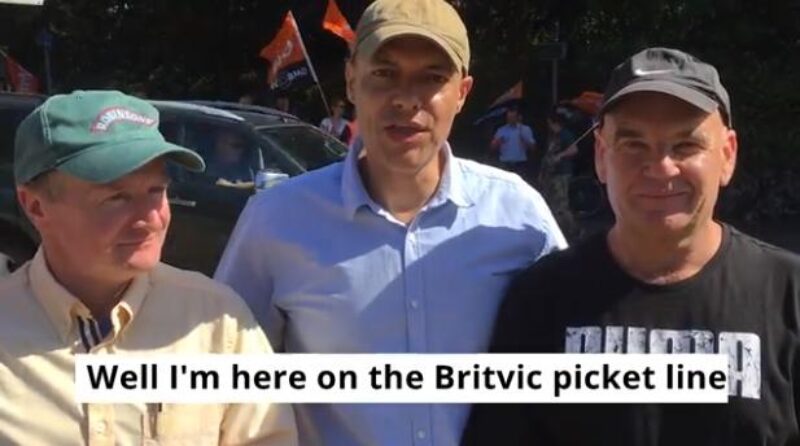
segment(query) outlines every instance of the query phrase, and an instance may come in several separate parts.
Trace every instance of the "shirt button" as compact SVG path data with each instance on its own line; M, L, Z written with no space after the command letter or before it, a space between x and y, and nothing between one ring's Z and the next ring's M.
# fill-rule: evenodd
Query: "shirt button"
M425 439L427 435L425 430L421 429L420 428L417 432L417 437L418 439L423 440Z
M415 310L419 308L419 302L416 300L412 300L410 303L410 307Z
M94 425L94 432L97 434L102 435L106 433L107 429L107 423L104 421L100 421Z

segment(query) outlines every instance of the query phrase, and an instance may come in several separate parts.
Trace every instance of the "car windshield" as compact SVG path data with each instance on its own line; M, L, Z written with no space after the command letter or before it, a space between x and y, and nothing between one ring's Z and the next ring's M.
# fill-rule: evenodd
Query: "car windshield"
M307 170L313 170L341 160L346 154L346 147L339 141L309 126L298 125L294 126L277 126L261 127L257 129L259 133L273 144L289 154Z

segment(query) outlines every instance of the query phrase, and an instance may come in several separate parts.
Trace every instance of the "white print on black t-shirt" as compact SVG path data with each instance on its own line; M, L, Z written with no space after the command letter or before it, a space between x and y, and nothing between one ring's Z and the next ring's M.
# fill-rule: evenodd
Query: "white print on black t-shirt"
M705 330L684 330L650 329L638 327L608 326L566 327L565 353L720 353L727 354L729 358L729 395L755 399L760 399L761 369L760 337L754 333L721 332L715 337L713 332Z

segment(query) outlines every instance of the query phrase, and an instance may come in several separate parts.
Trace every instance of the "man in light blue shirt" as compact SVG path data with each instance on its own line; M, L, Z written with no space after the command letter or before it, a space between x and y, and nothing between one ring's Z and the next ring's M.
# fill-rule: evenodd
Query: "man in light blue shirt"
M529 177L531 173L527 172L528 160L528 152L535 150L536 144L532 129L521 122L521 116L519 110L513 107L506 111L506 124L498 128L495 134L491 144L492 149L499 152L498 156L501 166L505 169L518 174L524 177Z
M466 353L486 351L498 304L512 274L566 243L542 197L516 175L453 156L447 140L455 115L461 110L473 83L468 74L469 50L466 29L454 9L443 0L377 0L369 6L358 25L355 52L346 69L348 96L357 109L363 142L352 149L344 162L293 179L254 197L243 212L215 276L231 286L248 301L277 350L289 352L368 353ZM457 445L468 413L467 405L296 405L300 442L305 446Z

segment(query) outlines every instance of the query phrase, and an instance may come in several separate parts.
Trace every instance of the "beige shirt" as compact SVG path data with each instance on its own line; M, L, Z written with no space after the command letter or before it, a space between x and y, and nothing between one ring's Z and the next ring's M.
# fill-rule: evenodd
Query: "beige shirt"
M32 260L0 283L0 444L41 445L135 445L150 444L173 445L261 444L268 445L297 445L294 416L290 406L271 404L188 405L154 404L77 404L74 395L74 354L88 351L93 354L196 353L272 353L267 340L243 301L230 289L199 274L160 264L150 273L141 275L132 282L112 311L106 337L100 336L88 309L51 276L41 249Z

